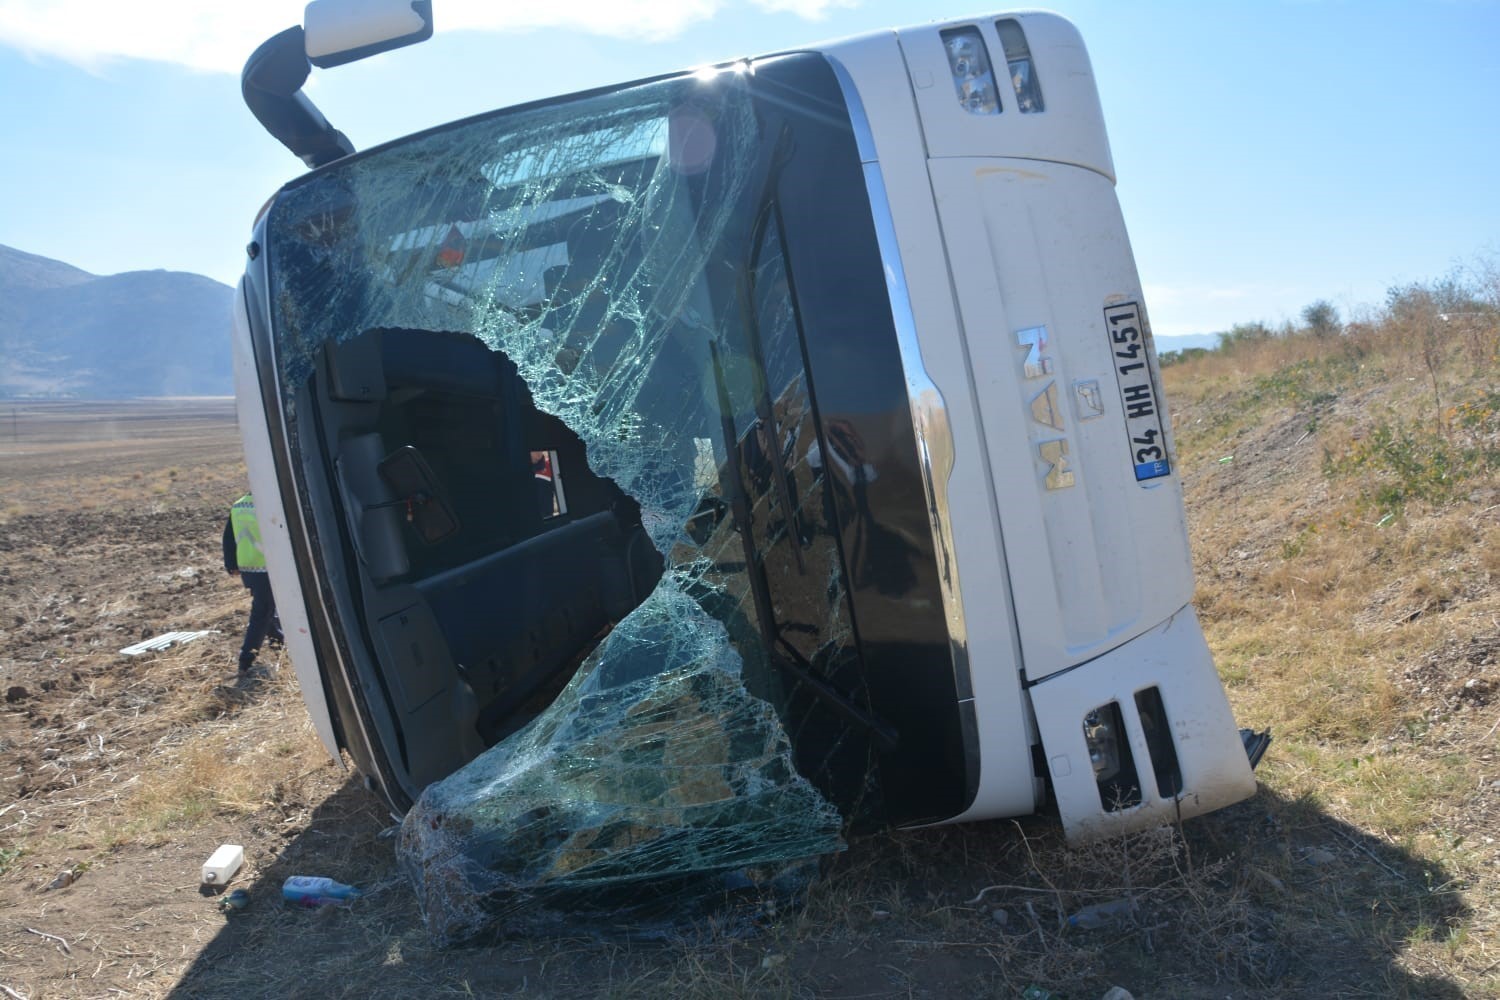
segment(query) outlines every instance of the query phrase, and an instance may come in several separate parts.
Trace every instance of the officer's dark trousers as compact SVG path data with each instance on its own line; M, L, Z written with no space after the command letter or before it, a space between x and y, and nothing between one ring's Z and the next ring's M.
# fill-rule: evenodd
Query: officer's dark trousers
M241 578L245 586L250 590L252 601L249 619L239 657L239 666L242 670L250 667L268 632L272 630L276 617L274 601L267 573L262 572L241 572Z

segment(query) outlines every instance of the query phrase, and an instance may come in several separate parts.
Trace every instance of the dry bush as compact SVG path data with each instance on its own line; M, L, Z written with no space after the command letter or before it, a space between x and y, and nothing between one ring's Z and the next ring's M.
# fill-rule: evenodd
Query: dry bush
M250 697L264 698L273 686L296 689L291 677L279 674L251 685L234 686L219 678L202 678L182 693L182 727L167 732L152 748L140 782L124 806L114 840L119 843L192 827L213 816L241 817L298 800L298 781L310 772L328 765L326 753L313 738L306 719L287 718L280 712L262 720L245 717L267 714L263 705L250 702Z
M1337 339L1299 334L1249 340L1168 368L1163 374L1174 417L1199 586L1196 600L1240 723L1274 728L1277 740L1259 775L1265 788L1288 805L1272 810L1285 823L1345 823L1367 858L1403 856L1443 876L1432 886L1398 863L1371 887L1339 885L1326 912L1310 903L1286 915L1307 932L1375 935L1405 973L1460 984L1465 996L1500 996L1495 960L1500 851L1490 830L1500 817L1494 786L1500 706L1500 517L1500 367L1497 286L1446 281L1394 290L1385 308L1359 315ZM1398 913L1360 924L1350 913L1362 905L1372 914ZM1292 872L1271 864L1264 870L1284 883ZM1452 308L1463 295L1474 308Z

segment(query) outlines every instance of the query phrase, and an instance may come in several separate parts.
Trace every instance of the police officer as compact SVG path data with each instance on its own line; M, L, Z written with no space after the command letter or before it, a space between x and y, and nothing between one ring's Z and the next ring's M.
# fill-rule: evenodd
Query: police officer
M282 636L266 569L266 565L252 495L246 494L233 503L224 530L222 544L225 571L232 575L238 575L246 588L250 590L252 599L251 611L238 661L238 669L241 674L248 672L264 639L269 635L273 642L282 642Z

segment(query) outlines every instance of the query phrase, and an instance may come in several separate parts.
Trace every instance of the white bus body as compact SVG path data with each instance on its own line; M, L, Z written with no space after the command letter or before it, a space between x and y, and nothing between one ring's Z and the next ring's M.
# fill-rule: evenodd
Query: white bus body
M829 798L840 801L839 751L809 735L837 724L870 737L883 822L913 825L1031 814L1053 797L1069 839L1087 839L1203 813L1253 794L1252 768L1194 612L1182 493L1140 285L1114 189L1115 177L1089 59L1074 26L1053 14L1019 13L887 32L482 117L331 162L282 190L259 222L235 317L235 363L240 423L280 615L312 720L331 754L342 747L398 808L527 720L499 712L518 640L486 639L472 607L509 607L490 565L563 573L622 580L618 594L560 611L581 638L534 655L565 674L662 579L710 551L743 554L746 568L714 576L702 593L739 595L727 632L746 661L772 664L752 689L772 701ZM530 453L559 503L525 531L494 530L450 558L431 554L470 543L418 539L391 457L423 419L455 420L479 399L540 431L449 462L441 441L416 448L448 493L459 536L480 529L452 470ZM616 195L557 180L536 143L510 158L466 160L474 134L504 147L510 120L542 133L549 114L575 110L614 127L634 113L633 154L608 153ZM640 448L685 454L699 503L686 523L660 523L683 505L602 492L625 484L577 465L608 460L591 412L636 429ZM722 400L725 433L673 431L651 380L669 352L698 377L704 408ZM742 236L748 278L723 275L740 251L704 250L703 264L664 263L657 245L679 212L707 248L714 191L750 206L712 232L721 249ZM732 305L737 280L755 297L768 259L796 333L781 357L766 305ZM641 348L631 414L613 414L613 380L632 368L602 346L595 322ZM401 219L401 166L431 154L451 191L412 191L409 218ZM606 565L552 541L588 522L613 547ZM472 374L468 342L506 359L478 390L432 357ZM644 273L671 266L675 281L703 282L667 311ZM568 410L546 379L578 387L587 369L592 409ZM428 331L432 309L486 317L453 335ZM542 374L527 358L541 336L559 360ZM324 303L359 328L323 327L311 316ZM845 610L853 623L798 646L809 635ZM831 577L808 610L807 573ZM543 563L507 554L551 544ZM731 328L760 323L742 351ZM602 231L601 263L583 264ZM545 174L550 194L526 194Z

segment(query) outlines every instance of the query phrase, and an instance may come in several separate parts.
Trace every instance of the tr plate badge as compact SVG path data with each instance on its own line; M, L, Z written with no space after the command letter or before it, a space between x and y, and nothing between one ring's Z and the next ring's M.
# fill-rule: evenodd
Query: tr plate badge
M1146 329L1138 303L1128 302L1109 306L1104 311L1105 325L1125 419L1125 432L1130 459L1136 480L1141 483L1171 474L1165 435L1160 414L1160 407L1149 363Z

